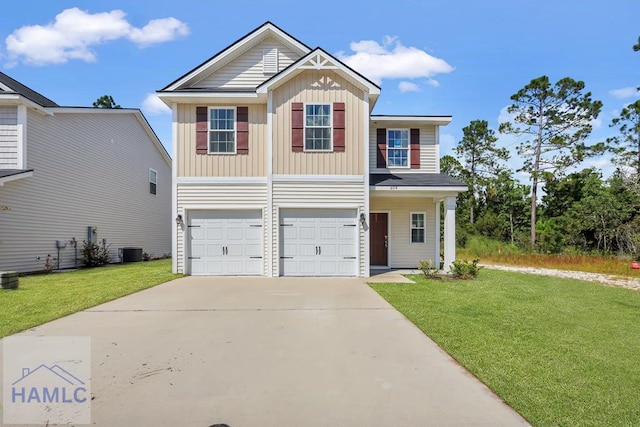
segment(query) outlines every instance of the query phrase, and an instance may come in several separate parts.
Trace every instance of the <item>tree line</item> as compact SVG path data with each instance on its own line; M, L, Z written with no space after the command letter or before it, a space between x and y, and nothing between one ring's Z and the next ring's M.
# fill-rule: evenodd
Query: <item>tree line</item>
M514 171L506 167L510 156L509 150L496 146L498 139L486 120L473 120L463 128L463 135L454 150L456 156L444 156L441 160L442 171L460 179L468 185L468 192L458 195L457 206L460 217L458 233L459 243L464 244L469 235L482 235L537 251L557 253L569 247L578 250L638 254L640 250L640 100L625 106L609 125L616 130L615 135L605 140L589 144L587 139L602 108L602 101L592 99L583 82L567 77L552 83L546 75L534 79L513 95L507 111L511 116L497 129L501 134L514 136L519 142L517 153L524 165L517 171L530 175L531 185L525 185L514 179ZM611 152L616 171L604 179L600 171L590 168L567 173L586 159ZM633 50L640 51L640 37Z

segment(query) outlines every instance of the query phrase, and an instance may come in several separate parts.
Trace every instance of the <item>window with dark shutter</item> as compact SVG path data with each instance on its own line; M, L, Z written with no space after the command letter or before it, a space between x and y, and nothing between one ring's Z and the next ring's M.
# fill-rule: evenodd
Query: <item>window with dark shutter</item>
M387 132L386 128L378 128L376 136L377 146L377 168L386 168L387 164L386 154L387 150Z
M208 119L208 107L196 107L196 154L208 154L208 126L209 128Z
M304 108L303 103L297 102L293 102L291 105L291 116L292 138L292 152L300 152L304 151Z
M248 107L237 107L237 122L236 126L237 132L237 154L249 154L248 119Z
M420 134L419 129L410 129L410 143L411 147L410 151L411 161L411 169L420 169Z
M345 103L341 102L334 102L333 105L333 152L345 152Z

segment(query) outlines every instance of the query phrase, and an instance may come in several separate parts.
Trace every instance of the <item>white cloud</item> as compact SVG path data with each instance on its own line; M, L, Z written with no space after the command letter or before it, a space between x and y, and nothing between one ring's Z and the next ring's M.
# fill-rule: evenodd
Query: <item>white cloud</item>
M436 80L432 79L428 79L427 82L430 86L437 87L441 86L440 85L440 83Z
M590 121L593 131L594 130L601 129L602 127L602 119L598 118L596 118Z
M640 97L640 93L637 88L638 87L632 86L616 89L609 91L609 95L610 94L615 97L620 99L636 97Z
M151 93L143 100L141 108L145 114L150 115L154 115L167 114L171 112L171 110L164 102L160 100L156 94Z
M398 79L431 78L437 74L453 72L454 68L442 59L435 57L416 47L407 47L401 44L395 37L385 36L382 45L372 40L365 40L351 43L350 48L353 53L349 54L338 52L337 57L353 68L378 84L384 79Z
M141 46L145 46L158 43L169 41L179 36L186 36L189 31L187 25L177 19L170 17L171 18L158 19L152 20L141 29L133 28L132 29L128 37L135 43Z
M410 92L418 92L422 89L416 84L411 82L405 81L401 81L398 86L400 91L403 93Z
M63 63L73 59L78 59L88 62L95 62L96 54L91 48L96 45L117 39L126 38L142 47L171 40L189 33L188 25L174 18L156 19L141 28L134 27L125 19L126 13L120 10L92 14L75 7L63 11L56 16L54 22L44 25L23 26L12 32L5 40L9 61L15 63L21 60L25 63L36 65Z

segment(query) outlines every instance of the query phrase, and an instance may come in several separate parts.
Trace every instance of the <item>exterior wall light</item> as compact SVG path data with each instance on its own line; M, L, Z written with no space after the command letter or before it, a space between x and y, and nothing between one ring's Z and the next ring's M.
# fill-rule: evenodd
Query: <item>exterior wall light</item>
M175 220L177 225L180 226L183 224L183 218L181 214L178 214Z

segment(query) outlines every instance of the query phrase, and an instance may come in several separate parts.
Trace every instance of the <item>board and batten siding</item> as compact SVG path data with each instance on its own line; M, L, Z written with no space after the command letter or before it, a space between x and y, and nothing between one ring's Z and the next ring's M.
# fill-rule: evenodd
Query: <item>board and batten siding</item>
M370 212L387 212L389 221L388 258L390 268L408 268L415 269L421 260L437 260L439 256L436 252L435 208L434 199L428 198L373 197L370 201ZM410 243L411 212L425 212L425 243Z
M325 209L338 208L345 205L351 205L360 212L364 211L364 199L365 195L363 183L355 183L324 182L320 181L315 183L305 182L273 182L272 243L273 258L271 267L275 276L279 271L280 257L279 253L280 209L300 208L317 209ZM358 270L361 277L365 276L365 254L364 235L364 230L359 224L359 263Z
M196 154L196 108L202 105L180 104L178 108L177 136L178 140L177 167L177 177L204 177L208 176L229 177L249 177L266 176L267 126L267 114L266 105L253 104L248 106L249 134L249 147L248 154L239 155L235 154ZM216 107L235 107L238 105L216 105Z
M0 169L13 169L18 168L18 143L17 120L17 106L4 106L0 108Z
M395 168L391 169L383 168L378 168L377 163L377 128L382 126L371 126L369 134L369 161L371 173L387 173L391 171L399 171L403 173L439 173L439 147L436 143L436 132L439 132L439 127L431 124L431 126L419 127L420 133L420 169L402 168ZM394 129L399 128L406 129L406 126L393 126L385 123L386 129Z
M223 66L193 85L194 88L253 89L274 75L274 73L265 74L263 71L263 51L266 49L278 48L278 73L299 59L300 55L288 48L284 45L273 38L267 38L241 55L230 63Z
M185 208L196 206L198 211L210 211L218 209L231 210L261 208L263 213L264 242L266 247L267 235L267 184L227 184L222 183L218 184L177 184L177 203L179 212L185 212ZM177 234L177 271L185 274L185 266L186 224L184 228L178 227ZM266 249L263 258L265 271L267 266ZM187 225L189 212L188 210L184 219Z
M118 247L141 247L143 251L156 256L169 255L171 248L171 169L134 114L56 113L52 116L44 116L29 109L27 114L28 156L28 167L34 169L33 176L5 183L0 189L0 199L10 210L0 212L0 270L13 270L21 272L44 270L47 256L57 257L56 240L68 241L75 237L78 241L78 255L81 259L82 240L87 239L87 226L96 227L98 240L105 239L111 249L112 260L116 262ZM74 267L74 249L68 242L66 248L60 250L60 268ZM157 195L149 194L149 168L157 170Z
M363 155L365 140L363 128L364 112L364 92L331 70L306 70L274 90L273 99L274 112L273 123L273 174L337 175L360 175L364 174ZM345 152L293 152L291 141L291 102L314 103L322 103L345 102Z

